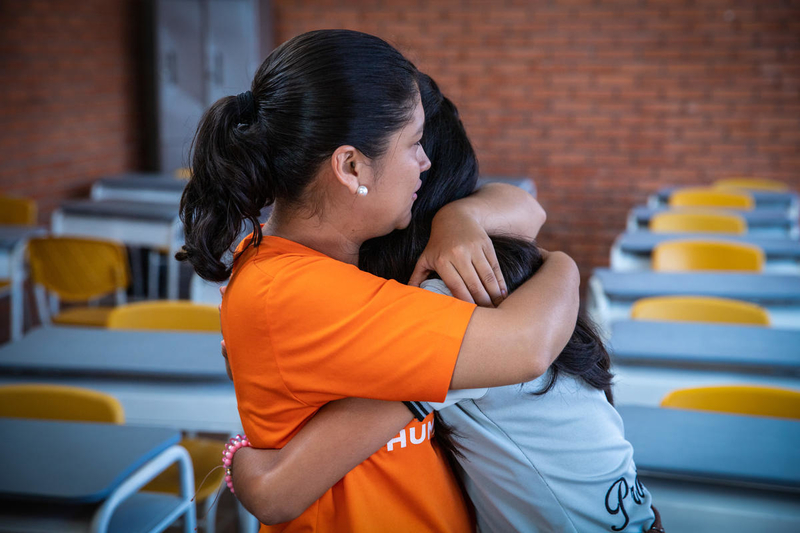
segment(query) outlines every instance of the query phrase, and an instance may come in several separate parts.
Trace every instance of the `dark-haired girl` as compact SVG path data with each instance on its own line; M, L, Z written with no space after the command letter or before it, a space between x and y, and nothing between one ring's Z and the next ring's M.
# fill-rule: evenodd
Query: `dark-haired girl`
M579 318L569 343L546 374L525 384L450 392L444 403L433 405L416 402L411 406L418 416L425 416L434 407L453 432L455 466L474 505L480 532L532 531L563 532L660 530L660 523L651 507L651 495L637 479L632 448L624 437L621 419L612 405L610 359L591 324ZM354 398L328 404L280 451L246 449L236 453L234 477L237 497L262 520L270 522L292 517L338 483L344 474L377 449L392 452L416 446L415 434L403 426L412 415L390 405ZM443 205L466 195L475 185L477 170L474 154L452 103L441 95L434 82L422 74L420 85L426 116L425 150L443 164L428 171L419 197L426 203L418 205L408 229L362 246L360 266L385 276L408 279L415 256L425 245L432 214ZM496 237L493 244L510 292L515 290L540 270L545 255L533 242L506 237ZM451 294L439 279L424 281L423 288L447 295ZM382 256L372 252L382 246Z
M443 401L449 388L498 386L528 381L544 373L569 340L577 316L579 279L575 263L563 253L550 253L537 275L504 299L505 286L487 232L513 232L532 238L543 221L543 213L528 195L512 188L490 187L440 208L431 220L429 245L420 258L417 276L434 268L465 302L382 278L357 268L363 243L409 226L422 172L432 165L420 144L425 119L414 66L384 41L364 33L328 29L300 35L277 48L258 70L250 92L217 101L202 118L193 149L192 175L180 205L186 233L184 257L204 279L219 281L231 275L222 306L222 323L243 426L254 447L281 448L327 403L349 397L396 401L377 403L393 412L406 409L401 400ZM433 416L402 424L416 445L390 451L381 449L346 474L341 482L276 529L282 531L467 531L473 528L467 506L443 455L431 441ZM237 238L243 221L250 221L254 233L239 246L232 269L221 259ZM261 209L272 203L272 214L262 230L256 219ZM351 436L332 433L330 444ZM473 299L489 307L476 308Z

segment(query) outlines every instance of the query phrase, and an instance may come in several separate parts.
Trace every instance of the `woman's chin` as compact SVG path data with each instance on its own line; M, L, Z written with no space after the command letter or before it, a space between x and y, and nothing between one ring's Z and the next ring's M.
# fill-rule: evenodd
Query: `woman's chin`
M412 219L411 213L409 212L406 218L405 218L396 225L395 229L400 230L406 229L410 224Z

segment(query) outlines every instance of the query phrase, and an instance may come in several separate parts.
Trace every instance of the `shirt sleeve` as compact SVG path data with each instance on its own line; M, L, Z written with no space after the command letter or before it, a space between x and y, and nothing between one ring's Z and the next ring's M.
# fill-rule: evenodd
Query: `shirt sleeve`
M343 397L360 397L394 401L415 400L442 401L446 395L464 335L476 305L367 274L351 265L328 258L310 257L299 259L276 275L267 302L267 317L272 347L283 381L298 399L309 404L322 403Z
M433 410L440 410L455 404L463 400L471 399L476 400L485 396L489 389L487 388L479 388L475 389L464 389L452 390L448 392L445 399L441 402L417 402L422 405L417 406L422 411L427 413Z
M421 421L429 414L435 410L440 410L466 399L478 399L484 396L488 392L488 388L479 388L475 389L470 389L450 390L447 394L446 398L441 402L428 402L422 401L404 402L408 408L417 420ZM421 287L428 291L452 297L452 294L442 279L429 279L421 282Z

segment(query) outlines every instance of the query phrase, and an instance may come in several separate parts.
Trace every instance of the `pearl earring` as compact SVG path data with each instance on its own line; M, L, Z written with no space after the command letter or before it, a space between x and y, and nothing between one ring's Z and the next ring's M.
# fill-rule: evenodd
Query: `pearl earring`
M361 186L358 187L356 192L358 196L366 196L368 192L368 190L366 186L361 185Z

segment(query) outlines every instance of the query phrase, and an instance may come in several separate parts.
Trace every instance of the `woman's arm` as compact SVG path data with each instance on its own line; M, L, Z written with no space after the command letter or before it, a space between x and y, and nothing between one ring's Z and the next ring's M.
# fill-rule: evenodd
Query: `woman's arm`
M235 454L233 479L236 492L245 507L264 523L275 524L294 519L353 468L380 448L409 422L411 414L402 403L352 398L331 403L322 408L281 451L243 449ZM574 262L565 254L555 252L546 254L544 263L535 276L522 285L497 308L476 308L461 346L450 388L468 388L510 384L530 380L544 373L566 344L575 326L578 308L578 273Z
M546 220L546 214L536 198L517 186L500 183L488 183L466 198L452 202L439 211L444 211L456 207L475 218L489 234L512 235L527 240L534 240Z
M473 313L460 348L449 389L477 388L507 385L529 381L542 375L563 350L574 330L579 308L579 273L576 265L570 257L560 252L542 253L545 260L538 272L522 285L496 308L477 307ZM231 378L227 355L223 341L222 353Z
M409 423L413 416L403 403L353 398L327 403L281 450L262 450L243 448L236 452L232 466L232 476L235 493L246 509L265 524L278 524L292 520L297 517L356 466L377 451Z
M543 253L545 261L537 273L519 287L496 308L477 307L473 313L461 345L450 386L451 389L461 389L500 386L529 381L542 375L565 347L575 328L579 307L579 287L580 279L576 263L568 256L560 252Z
M546 220L546 214L534 197L516 186L491 182L469 196L446 205L434 216L430 240L417 263L409 283L418 287L431 271L436 271L451 291L455 297L484 306L497 305L506 297L507 289L489 235L494 234L512 235L532 241Z

